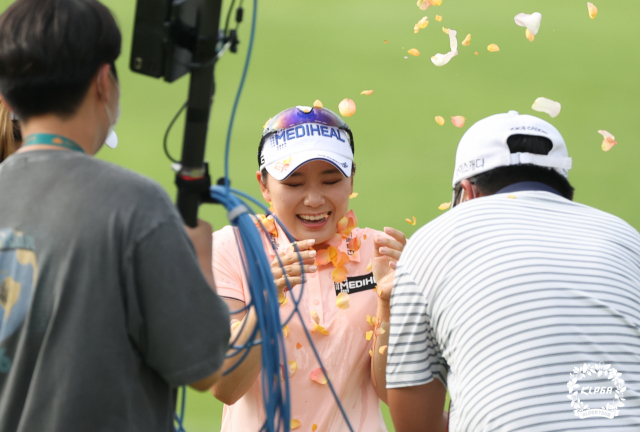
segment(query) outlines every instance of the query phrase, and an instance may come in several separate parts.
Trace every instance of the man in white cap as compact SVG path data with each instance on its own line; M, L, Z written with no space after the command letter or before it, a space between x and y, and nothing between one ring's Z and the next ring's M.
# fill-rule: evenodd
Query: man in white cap
M563 138L553 126L540 119L512 111L482 119L466 132L458 146L454 176L454 209L421 228L411 239L399 262L392 297L387 369L388 400L396 431L445 431L448 422L441 414L447 388L451 397L449 431L547 431L558 430L637 431L640 426L640 253L640 234L624 221L596 209L572 202L573 190L566 177L571 164Z

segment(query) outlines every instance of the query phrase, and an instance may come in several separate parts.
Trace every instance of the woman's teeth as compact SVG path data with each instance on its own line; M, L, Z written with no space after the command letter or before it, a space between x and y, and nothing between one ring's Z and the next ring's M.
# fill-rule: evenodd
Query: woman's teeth
M312 215L307 215L299 214L298 217L303 220L309 222L317 222L322 221L328 218L329 217L329 213L324 213L320 214Z

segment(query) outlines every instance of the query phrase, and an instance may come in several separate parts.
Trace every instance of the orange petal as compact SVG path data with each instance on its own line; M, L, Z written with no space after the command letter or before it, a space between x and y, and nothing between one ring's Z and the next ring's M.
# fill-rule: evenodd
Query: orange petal
M367 331L366 334L366 340L369 341L371 340L373 335L373 331Z
M310 372L310 378L311 380L323 385L327 384L328 381L326 376L322 370L323 369L319 367Z
M410 224L415 226L417 222L416 223L416 219L414 215L412 218L413 219L405 219L406 222Z
M370 348L369 353L369 354L372 358L372 351Z
M327 249L328 253L329 253L329 257L332 262L336 260L339 254L339 252L337 248L333 246L329 246Z
M416 25L419 29L423 29L427 27L429 23L428 18L429 17L424 16L424 17L420 19L418 23Z
M388 44L388 41L386 40L384 40L385 44Z
M363 239L366 240L367 240L367 235L363 235Z
M476 52L473 53L477 56L478 54L477 50Z
M359 238L358 237L354 237L349 243L348 246L350 250L354 251L354 252L359 250L361 246L361 242Z
M469 46L471 41L471 34L468 34L462 42L461 44L464 46Z
M299 420L295 419L291 419L290 422L290 429L293 430L298 428L301 426L301 422Z
M379 327L375 332L376 335L381 335L385 333L385 330L383 328Z
M436 123L440 125L440 126L444 125L445 121L443 117L439 116L436 116L435 119Z
M366 270L367 272L371 272L372 268L372 261L370 260L367 266Z
M321 250L317 251L316 260L316 265L320 266L325 265L331 261L329 254L329 252L326 248Z
M432 4L430 0L418 0L417 2L417 6L422 10L427 10L431 5Z
M299 343L296 344L296 349L298 349L302 348L302 345Z
M434 6L440 6L442 4L442 0L430 0L431 4Z
M288 325L284 325L286 326L283 326L282 330L284 338L287 338L289 335L289 329Z
M445 202L447 203L443 203L437 208L440 210L446 210L450 208L451 206L451 202Z
M340 233L335 233L329 240L328 239L326 243L330 245L330 246L337 247L342 243L343 237Z
M561 103L542 97L538 97L534 102L532 106L532 109L539 112L544 112L550 115L550 117L554 118L560 113L561 109Z
M340 102L339 107L339 111L342 116L346 117L350 117L355 114L356 110L356 106L354 101L350 99L346 98Z
M332 261L334 267L341 267L349 263L350 259L348 254L340 251L338 251L337 255L335 260Z
M336 267L331 274L332 278L335 283L340 283L346 280L347 278L347 271L345 267Z
M317 426L318 425L314 424L312 426L312 432L315 432L317 428Z
M289 376L290 378L294 376L297 370L297 363L294 361L289 361Z
M458 128L464 127L466 119L465 117L461 116L455 116L451 117L452 122L455 127L460 127Z
M408 54L412 55L413 56L419 56L420 54L420 53L417 49L413 48L408 50Z
M604 139L601 146L601 147L603 151L609 151L613 146L617 144L616 140L615 142L615 137L607 131L605 130L600 130L597 132L604 136Z
M373 90L364 90L366 91L362 91L361 94L364 95L371 95L373 92Z
M241 323L241 321L235 319L231 321L231 331L234 331Z
M350 196L349 194L349 199L352 199L358 196L359 194L356 192L352 193Z
M379 352L380 354L384 354L387 349L387 345L384 345L379 348Z
M525 35L528 40L532 42L534 41L535 37L529 30L530 29L526 29L525 31Z
M587 3L589 16L593 20L596 16L598 12L597 7L593 4L590 2Z
M349 300L349 294L345 292L341 292L337 295L336 300L336 306L341 309L347 309L350 307Z
M353 210L349 210L345 216L346 216L349 221L348 225L347 227L351 229L355 228L357 225L358 221L356 216Z
M443 27L442 26L442 31L446 34L448 35L450 33L450 29Z
M317 109L319 109L323 108L323 105L321 101L319 100L315 100L313 104L313 107Z
M489 46L488 44L487 50L490 52L496 52L500 51L500 48L495 44L490 44Z
M441 22L442 20L442 16L438 15L436 15L435 18L436 21Z
M348 220L346 216L344 216L338 221L337 226L338 232L342 232L345 230L346 230L348 224Z

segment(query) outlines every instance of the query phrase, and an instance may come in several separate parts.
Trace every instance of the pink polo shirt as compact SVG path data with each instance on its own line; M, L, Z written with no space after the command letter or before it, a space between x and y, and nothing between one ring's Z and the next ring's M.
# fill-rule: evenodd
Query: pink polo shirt
M290 379L291 401L291 418L300 421L299 431L311 431L315 423L317 432L340 432L348 429L328 386L310 380L310 373L319 366L304 332L303 325L311 332L315 324L311 316L312 310L318 314L319 322L330 334L311 333L311 337L352 426L354 431L369 432L387 431L380 409L380 402L371 381L370 356L371 342L366 340L366 332L373 329L366 319L366 315L375 316L377 309L377 295L373 289L375 284L371 270L366 271L374 252L374 236L387 234L370 229L355 228L350 236L360 236L361 248L355 252L348 249L344 241L338 249L350 255L350 262L346 264L348 280L338 287L330 277L334 267L331 263L319 267L317 273L308 275L300 303L303 322L296 316L288 323L289 333L285 340L287 361L295 361L298 369ZM214 233L213 268L217 291L220 296L246 302L250 299L249 290L244 277L232 226L228 226ZM265 420L260 376L246 394L233 406L224 406L221 432L257 432ZM287 300L280 308L282 322L294 312L292 295L299 296L302 288L299 284L286 294ZM291 244L278 226L278 236L271 236L280 251L286 250ZM341 309L336 306L337 293L348 290L350 308ZM266 235L261 232L264 246L270 263L276 258Z

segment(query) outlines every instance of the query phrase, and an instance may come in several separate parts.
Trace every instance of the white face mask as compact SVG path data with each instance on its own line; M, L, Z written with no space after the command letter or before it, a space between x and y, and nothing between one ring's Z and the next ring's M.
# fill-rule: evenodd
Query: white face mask
M120 106L118 103L115 114L112 116L106 103L103 98L103 102L110 124L105 141L106 145L111 148L116 148L118 144L118 138L114 130L120 116ZM119 96L120 94L119 86L111 74L110 75L114 82L118 91Z

